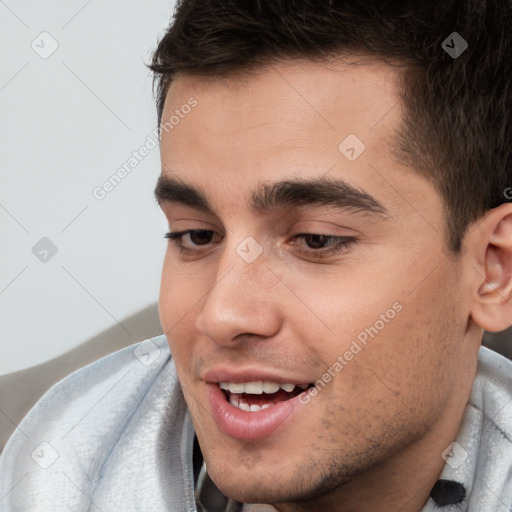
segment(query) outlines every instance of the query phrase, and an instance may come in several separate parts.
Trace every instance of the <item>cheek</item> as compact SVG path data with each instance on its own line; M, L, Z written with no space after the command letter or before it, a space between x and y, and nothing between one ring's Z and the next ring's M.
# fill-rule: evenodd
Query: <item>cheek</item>
M188 368L190 356L189 358L190 343L185 342L192 331L194 306L197 302L200 296L200 290L199 286L187 285L188 280L169 265L167 256L164 264L161 281L158 305L160 321L164 332L167 338L169 347L178 367L181 369L183 365ZM198 295L196 298L196 293L192 293L195 289Z
M457 299L462 293L455 269L448 265L438 267L434 273L424 272L429 277L420 285L422 269L387 272L375 273L368 270L364 282L348 276L337 285L335 278L322 284L317 277L314 283L303 279L297 292L299 296L307 298L308 313L304 308L289 321L301 327L297 335L307 341L311 354L325 366L321 372L329 372L340 376L333 379L332 391L342 396L354 407L362 400L375 404L376 401L395 402L416 411L431 411L444 401L454 381L457 369L453 367L464 333L465 319L463 302ZM348 389L355 394L351 397L346 395ZM305 318L311 321L308 328ZM319 317L325 325L320 324Z
M357 364L369 372L373 384L370 392L366 384L355 378L351 383L357 391L366 391L369 395L379 396L385 401L399 405L401 409L426 423L433 423L455 384L458 369L454 365L464 337L464 315L454 303L454 288L448 283L449 277L439 274L428 285L400 301L402 310L373 337L369 336L366 346L358 357Z
M403 315L403 306L399 300L401 296L400 289L383 283L375 286L371 274L360 280L347 272L343 275L323 276L301 276L294 279L288 277L288 282L300 283L294 286L294 295L288 294L285 314L291 328L295 330L295 338L302 341L325 364L331 365L348 351L347 357L352 360L375 340L385 337L385 333L390 331L392 325L400 322Z

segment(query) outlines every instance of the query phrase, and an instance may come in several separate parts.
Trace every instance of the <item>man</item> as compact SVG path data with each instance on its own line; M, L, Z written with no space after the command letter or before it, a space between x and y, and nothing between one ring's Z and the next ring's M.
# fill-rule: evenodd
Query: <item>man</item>
M498 332L512 324L512 220L510 155L511 125L511 7L508 2L331 2L280 0L249 2L225 1L181 1L174 21L157 48L151 67L157 76L162 172L154 193L169 222L169 243L163 269L159 308L164 335L120 351L73 374L50 390L27 416L6 447L0 463L4 510L141 510L414 511L455 510L505 512L512 508L512 362L480 346L483 330Z

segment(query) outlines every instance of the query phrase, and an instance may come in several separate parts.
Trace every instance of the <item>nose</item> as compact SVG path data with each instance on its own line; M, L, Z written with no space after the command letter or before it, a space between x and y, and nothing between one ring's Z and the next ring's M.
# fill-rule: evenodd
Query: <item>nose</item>
M280 328L279 299L276 290L278 279L274 273L267 267L265 255L261 254L256 260L249 263L240 256L235 247L226 247L218 265L215 282L210 283L210 287L196 320L196 328L204 335L217 344L227 346L236 346L249 338L260 337L267 338L276 334Z

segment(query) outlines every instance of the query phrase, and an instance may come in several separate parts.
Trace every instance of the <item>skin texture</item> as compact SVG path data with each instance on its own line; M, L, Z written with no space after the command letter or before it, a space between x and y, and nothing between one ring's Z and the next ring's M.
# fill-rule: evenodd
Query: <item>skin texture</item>
M207 241L185 235L181 243L195 255L185 255L170 241L163 267L159 312L210 476L225 495L246 503L266 503L281 511L420 511L443 467L442 451L455 439L473 382L482 329L502 330L510 317L511 204L500 207L470 228L459 257L449 252L446 242L443 203L431 182L397 162L391 152L392 139L402 115L396 83L396 69L376 60L355 65L348 60L333 65L306 61L277 62L247 76L218 79L179 75L168 92L163 115L164 122L193 95L198 105L169 132L163 132L161 144L162 174L179 179L201 190L215 209L215 215L175 203L160 202L172 230L205 229L216 233ZM291 378L291 382L317 381L350 347L353 340L397 303L402 308L315 397L268 437L248 443L223 434L213 419L202 378L207 370L220 365L241 369L267 369ZM250 210L251 192L262 183L286 179L326 177L341 178L376 198L389 211L387 217L349 210L315 207L259 213ZM337 254L322 258L309 239L295 236L306 233L356 237L356 243ZM355 134L367 147L352 163L337 148L348 134ZM236 251L237 246L250 235L264 251L254 262L246 263Z

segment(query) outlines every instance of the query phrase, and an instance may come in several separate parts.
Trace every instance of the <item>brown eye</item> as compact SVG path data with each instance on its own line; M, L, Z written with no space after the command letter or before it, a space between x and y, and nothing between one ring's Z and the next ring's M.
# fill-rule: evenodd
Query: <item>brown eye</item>
M315 257L320 258L342 253L348 251L357 240L355 237L338 236L309 233L301 233L303 234L296 235L295 238L303 238L307 246L311 248L311 250L298 249L297 252L303 255L315 258ZM325 250L321 248L327 245L332 247ZM326 243L329 241L333 241L333 243Z
M182 238L186 235L190 235L189 236L192 246L196 246L200 247L204 245L208 245L211 241L212 237L215 233L211 230L205 230L200 229L196 230L189 230L173 233L167 233L163 236L167 238L180 249L180 253L192 254L197 251L195 249L184 246Z

